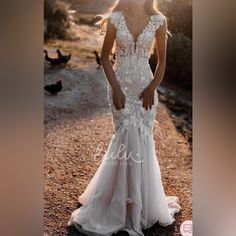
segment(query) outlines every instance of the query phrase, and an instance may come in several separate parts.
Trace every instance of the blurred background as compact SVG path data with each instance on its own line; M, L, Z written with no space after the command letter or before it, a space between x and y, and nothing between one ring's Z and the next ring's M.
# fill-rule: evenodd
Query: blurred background
M111 6L113 0L44 0L44 102L45 156L44 165L45 231L45 235L66 235L66 223L70 214L76 207L78 195L82 193L98 167L107 147L113 132L112 125L112 119L107 98L107 82L100 64L100 55L104 37L99 35L99 27L95 24L100 19L95 16L101 14ZM159 100L154 137L159 158L164 186L167 194L179 196L183 210L179 215L175 224L164 229L156 226L144 235L179 235L179 229L183 220L192 220L192 0L159 0L159 8L167 17L169 29L172 35L168 40L166 72L160 86L157 89L159 96ZM156 51L150 58L150 66L154 72L157 62ZM92 158L99 148L96 161ZM77 235L72 229L68 235ZM114 55L110 55L114 64Z

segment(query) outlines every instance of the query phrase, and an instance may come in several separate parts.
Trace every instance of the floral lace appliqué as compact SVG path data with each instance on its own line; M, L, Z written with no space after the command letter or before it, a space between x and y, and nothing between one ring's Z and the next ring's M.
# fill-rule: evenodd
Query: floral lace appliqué
M143 135L144 139L150 138L152 133L158 99L158 95L155 91L154 104L151 109L147 110L142 106L142 100L138 99L141 93L150 83L153 78L153 75L149 63L149 54L152 43L155 37L156 30L162 25L165 20L165 16L161 15L152 15L147 25L140 34L135 42L127 27L123 13L120 11L115 11L110 14L111 23L116 27L116 40L115 38L116 46L115 50L116 56L116 61L114 67L116 78L120 85L126 97L125 108L121 110L116 110L113 104L112 95L112 89L108 83L108 93L109 103L112 110L114 124L117 131L123 132L132 127L137 127Z

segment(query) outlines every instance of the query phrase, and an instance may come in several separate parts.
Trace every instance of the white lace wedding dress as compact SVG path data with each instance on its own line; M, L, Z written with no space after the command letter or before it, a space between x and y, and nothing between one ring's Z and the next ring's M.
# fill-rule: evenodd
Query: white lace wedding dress
M84 205L72 212L68 225L74 225L77 230L89 235L96 235L109 236L121 230L125 230L131 235L139 236L143 235L142 230L150 227L157 222L162 225L166 226L171 224L175 221L174 214L180 211L180 207L177 196L166 196L163 188L158 160L156 154L153 137L153 127L158 99L157 92L155 92L154 104L151 109L145 110L142 105L142 100L139 100L139 95L152 79L153 75L149 65L149 51L156 31L163 23L165 16L159 15L152 15L147 25L140 34L136 41L130 32L126 23L124 15L121 11L113 11L110 16L111 21L116 28L116 61L114 67L116 77L126 97L125 108L121 110L116 110L112 101L112 91L108 82L108 96L109 102L113 116L115 131L103 160L96 173L84 192L79 198L79 202Z

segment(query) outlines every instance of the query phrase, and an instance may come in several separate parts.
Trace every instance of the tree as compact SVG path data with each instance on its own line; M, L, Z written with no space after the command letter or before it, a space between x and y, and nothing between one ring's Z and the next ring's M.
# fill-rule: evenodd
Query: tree
M70 20L68 12L70 5L58 0L44 0L44 22L45 26L44 35L45 39L54 38L64 39L69 38L68 30L70 29Z

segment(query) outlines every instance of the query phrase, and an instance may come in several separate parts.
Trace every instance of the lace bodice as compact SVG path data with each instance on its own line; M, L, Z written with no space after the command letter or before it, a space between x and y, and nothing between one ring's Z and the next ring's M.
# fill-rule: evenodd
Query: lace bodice
M133 57L144 58L148 59L149 57L149 52L157 29L162 25L165 20L165 16L163 15L152 15L149 20L147 25L142 31L139 35L136 41L131 33L128 28L124 15L122 11L115 11L110 14L111 23L113 23L116 29L116 51L117 59L118 61L123 59L126 57Z
M121 11L115 11L110 14L111 23L116 27L116 37L115 41L116 45L116 61L114 65L114 70L116 78L119 83L126 98L125 108L121 110L116 110L113 104L112 95L112 90L108 82L108 87L109 103L112 110L115 129L123 132L131 127L131 126L138 127L140 131L146 138L150 136L153 126L153 122L155 114L157 102L158 101L157 92L155 92L154 105L150 110L146 111L142 105L142 101L138 99L141 93L150 83L153 78L153 75L149 63L149 54L155 35L156 31L163 23L166 17L162 15L152 15L149 19L148 23L139 35L135 41L127 26L124 15Z

